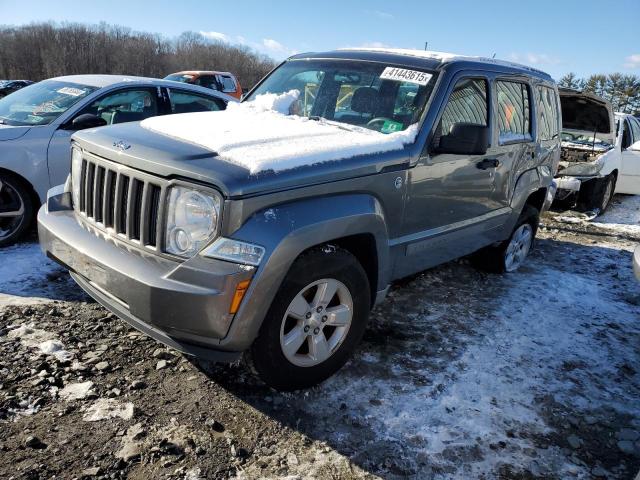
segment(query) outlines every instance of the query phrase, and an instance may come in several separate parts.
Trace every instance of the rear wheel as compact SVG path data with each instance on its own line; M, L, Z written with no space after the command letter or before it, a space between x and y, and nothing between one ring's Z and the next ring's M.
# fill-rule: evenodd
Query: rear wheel
M513 272L520 268L533 247L535 237L539 222L539 211L530 205L526 205L520 215L511 235L508 239L496 246L488 247L474 254L473 259L475 264L479 267L490 272L501 273L508 273Z
M15 176L8 173L0 173L0 247L8 246L14 243L22 237L32 224L35 212L35 206L31 195L29 189L22 180Z
M258 337L246 355L251 367L265 383L279 390L293 390L311 387L331 376L344 365L361 339L365 329L370 307L370 290L367 276L359 262L349 252L339 249L312 250L296 260L284 281L264 321Z

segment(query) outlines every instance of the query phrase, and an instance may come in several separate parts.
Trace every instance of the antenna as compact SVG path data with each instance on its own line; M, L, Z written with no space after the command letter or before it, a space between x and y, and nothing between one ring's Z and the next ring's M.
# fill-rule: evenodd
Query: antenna
M427 51L428 49L428 42L425 42L425 46L424 50Z
M494 52L492 56L492 59L495 59L496 53Z

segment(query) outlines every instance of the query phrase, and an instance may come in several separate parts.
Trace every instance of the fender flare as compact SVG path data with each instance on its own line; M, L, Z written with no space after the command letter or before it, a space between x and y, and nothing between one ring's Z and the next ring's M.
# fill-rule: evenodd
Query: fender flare
M382 206L374 196L367 194L343 194L333 196L319 197L282 204L255 212L231 237L235 239L258 244L265 248L265 255L252 280L247 295L233 321L225 338L220 340L220 345L227 349L239 351L249 347L258 334L260 327L271 304L292 264L301 253L310 248L339 238L360 234L371 234L376 242L378 273L377 290L385 288L389 278L390 262L388 251L388 235Z

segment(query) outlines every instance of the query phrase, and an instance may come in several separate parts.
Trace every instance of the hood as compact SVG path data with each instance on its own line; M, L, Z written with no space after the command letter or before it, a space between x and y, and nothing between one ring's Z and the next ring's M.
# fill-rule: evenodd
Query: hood
M26 126L12 126L8 125L0 124L0 141L4 141L13 140L17 139L25 135L32 127Z
M222 158L218 153L200 145L157 132L141 126L140 122L132 122L76 132L71 139L90 152L112 161L165 178L184 178L211 185L218 188L225 197L236 198L266 193L378 173L382 169L409 162L409 154L403 150L394 150L372 155L362 155L358 157L276 171L271 170L252 173L246 167ZM251 146L257 150L264 147L259 140Z
M608 135L613 137L614 127L614 117L612 108L610 103L604 99L595 95L589 93L566 89L559 89L560 98L562 110L562 124L563 130L577 130L592 133L590 134L598 133Z
M270 109L264 109L252 104L230 104L225 111L196 113L149 118L140 123L142 127L165 136L200 146L223 160L244 168L252 175L268 171L277 172L350 158L395 150L402 150L406 144L414 143L417 131L417 123L402 131L384 134L373 130L321 119L313 120L295 115L286 115Z

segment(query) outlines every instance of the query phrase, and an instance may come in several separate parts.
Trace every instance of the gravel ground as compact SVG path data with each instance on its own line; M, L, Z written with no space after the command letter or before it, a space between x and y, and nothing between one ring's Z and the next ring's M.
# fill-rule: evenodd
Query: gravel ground
M401 478L606 478L633 479L640 466L640 287L631 273L631 250L640 237L640 204L631 197L620 197L609 214L615 223L563 222L547 214L536 248L526 266L516 274L504 276L481 273L461 259L395 284L385 302L374 310L363 344L343 371L319 387L303 392L280 394L261 385L241 365L217 366L204 372L187 359L136 332L81 293L62 270L42 259L36 245L27 243L0 253L0 478L264 478L310 479ZM616 228L621 219L631 219L624 228Z

